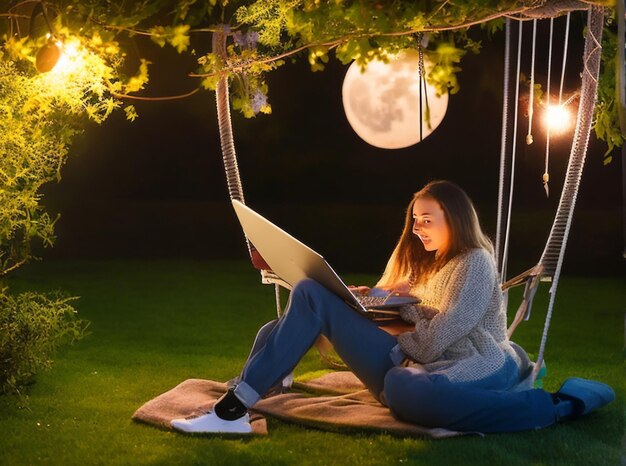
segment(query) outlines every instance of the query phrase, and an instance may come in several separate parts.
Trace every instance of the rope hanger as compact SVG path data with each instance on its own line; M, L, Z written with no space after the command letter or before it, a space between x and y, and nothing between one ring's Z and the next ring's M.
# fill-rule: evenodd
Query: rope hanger
M602 8L592 7L588 11L579 107L566 176L557 211L546 245L539 261L535 266L523 273L505 282L505 275L501 275L504 289L526 283L523 298L508 332L509 338L521 320L529 320L532 302L540 281L544 277L551 278L550 298L537 360L533 372L534 380L542 366L554 305L555 299L569 233L587 151L597 93L598 78L600 67L601 40L604 16ZM501 175L498 205L498 234L496 245L501 245L501 225L504 215L502 211L504 190L502 176L506 159L504 155L507 135L504 117L503 124L501 159ZM503 115L508 108L508 86L506 86L503 107ZM507 22L507 42L505 46L505 54L511 54L508 45L510 27ZM505 56L505 86L508 82L508 60ZM562 104L562 84L559 91L561 105L567 104L572 98ZM506 257L501 257L499 265L506 263ZM566 64L563 64L561 82L565 81L563 75ZM566 25L566 37L570 28ZM505 273L507 267L500 267ZM564 48L567 54L567 41ZM569 25L569 15L566 21Z
M516 156L517 136L518 118L519 96L521 65L521 51L523 31L523 24L520 20L518 23L518 36L517 59L516 75L514 115L513 120L513 127L510 174L507 214L505 238L500 275L502 278L506 277L510 234L512 206L515 175L515 164Z
M424 63L424 55L423 51L424 43L424 34L420 32L416 35L416 39L418 46L418 59L419 93L419 141L423 142L423 130L424 112L430 122L430 113L428 101L428 97L426 79L426 73ZM423 97L424 99L425 109L423 109L422 104Z
M515 165L517 150L517 139L519 88L521 80L521 48L523 40L523 21L518 21L517 60L515 94L515 107L513 115L513 130L510 163L508 206L506 213L506 226L502 232L500 226L504 220L499 214L497 223L498 229L496 239L496 261L499 265L499 271L502 282L506 281L507 265L515 175ZM535 69L537 25L537 19L533 19L528 114L528 131L526 135L526 144L531 145L534 140L532 133L534 106ZM503 184L506 168L506 155L507 147L508 103L506 98L503 105L503 117L501 155L501 163L499 199L503 198L504 189ZM563 104L563 93L565 72L567 59L570 18L569 11L566 16L563 56L560 80L558 106L569 104L574 95ZM546 111L550 110L550 96L553 42L554 18L550 18L547 77L546 86ZM505 34L505 79L504 92L506 96L509 91L510 45L510 19L507 19ZM549 121L546 132L546 144L544 172L542 178L543 186L547 197L549 197L549 161L551 137ZM504 247L500 246L500 237L504 233ZM503 211L503 205L499 203L498 214ZM501 249L502 253L501 259L499 255Z
M529 113L528 132L526 138L526 142L528 146L533 143L532 129L532 125L534 109L534 93L535 71L535 61L536 43L537 23L537 19L533 19L532 51L531 60L530 80L529 91Z
M565 21L565 30L563 56L560 81L558 103L558 108L561 108L564 104L562 100L563 96L564 81L567 59L570 22L570 12L568 12ZM549 52L547 78L546 93L546 107L549 112L550 109L550 97L551 74L552 63L553 33L554 21L551 17L550 22ZM549 164L551 133L551 126L549 121L547 127L547 132L545 158L545 167L542 179L546 197L549 197ZM533 47L533 55L534 53L534 45Z
M551 72L552 53L553 35L554 22L553 18L550 18L549 47L547 76L546 93L546 110L550 111L550 94ZM550 146L551 126L549 120L548 122L546 132L545 166L544 173L542 177L543 186L547 197L549 197L549 162Z

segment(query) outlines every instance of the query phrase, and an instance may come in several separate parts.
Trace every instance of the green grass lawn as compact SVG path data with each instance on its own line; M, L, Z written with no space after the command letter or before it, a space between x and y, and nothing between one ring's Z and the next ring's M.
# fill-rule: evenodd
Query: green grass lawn
M275 316L273 288L260 285L258 274L244 263L145 261L103 261L99 262L37 262L19 271L11 285L14 291L29 289L43 290L60 289L81 297L77 304L81 317L90 321L90 336L58 353L53 369L39 375L35 384L27 388L28 408L20 408L16 397L0 397L0 465L61 464L104 464L108 465L177 464L246 465L250 464L349 465L413 464L435 465L476 464L538 465L543 464L585 465L620 464L624 431L624 372L623 345L626 292L623 278L562 278L547 350L548 375L545 387L553 392L566 377L574 375L602 380L614 386L619 398L612 405L581 419L539 431L437 440L395 437L384 434L352 433L331 433L269 419L267 437L235 440L212 437L188 437L132 422L131 415L142 403L191 377L227 380L240 370L258 327ZM545 285L535 299L533 319L519 327L514 339L532 353L538 349L548 295ZM323 368L313 351L298 365L299 374ZM351 283L372 283L376 277L354 275L347 277ZM519 301L518 291L510 301Z

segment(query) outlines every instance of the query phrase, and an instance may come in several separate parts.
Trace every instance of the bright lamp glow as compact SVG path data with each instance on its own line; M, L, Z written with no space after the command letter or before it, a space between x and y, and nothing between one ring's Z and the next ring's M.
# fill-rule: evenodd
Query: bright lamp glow
M66 75L78 72L84 65L84 51L81 51L78 42L71 42L64 44L58 43L61 48L61 55L57 63L51 71L52 73L61 74L66 74Z
M562 134L570 128L572 124L572 117L570 111L563 105L549 105L546 109L544 115L544 122L549 129L551 133Z
M50 71L40 75L52 92L63 92L78 85L77 83L87 82L95 71L89 69L90 54L80 43L79 39L67 39L62 43L58 41L54 43L60 49L60 56Z
M344 110L351 126L358 135L368 143L376 147L388 149L404 148L420 142L420 99L419 95L420 79L418 71L419 57L417 50L407 50L390 59L387 64L377 60L370 62L362 74L359 66L353 61L345 77L342 90ZM422 91L422 139L431 134L441 122L445 114L448 101L448 94L437 96L434 88L427 84L426 92ZM426 93L427 95L430 121L426 111Z

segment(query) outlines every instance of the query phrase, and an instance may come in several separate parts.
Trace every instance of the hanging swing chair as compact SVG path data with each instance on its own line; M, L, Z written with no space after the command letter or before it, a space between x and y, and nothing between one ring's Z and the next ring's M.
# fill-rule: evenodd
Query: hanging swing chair
M556 1L535 9L525 11L518 21L518 47L515 101L513 114L512 151L508 152L509 124L511 117L509 107L511 40L511 18L506 18L504 70L504 94L502 120L502 137L499 180L496 244L496 260L506 301L508 289L520 285L525 285L522 301L508 330L509 338L520 322L530 318L532 303L540 281L551 281L550 298L538 354L531 377L531 383L535 380L543 364L546 343L554 306L555 298L585 160L592 123L600 67L601 43L604 17L602 8L575 1ZM533 20L533 64L537 19L548 19L552 22L555 17L566 14L569 25L569 11L587 10L587 28L583 56L583 65L578 112L565 180L554 221L543 252L536 265L511 279L506 280L509 239L515 168L515 152L517 132L517 108L519 92L520 60L522 37L522 21ZM230 198L245 203L235 150L230 111L228 77L224 74L217 83L216 98L221 148ZM274 284L277 314L281 315L280 287L292 288L273 272L252 244L245 238L253 266L260 271L262 284ZM227 33L223 30L213 33L213 52L225 59ZM543 180L547 192L548 181L547 167ZM332 367L337 365L331 360L325 358ZM530 128L527 142L531 142ZM531 80L531 87L534 82L534 71ZM549 153L549 136L546 153ZM528 118L532 122L532 112ZM507 172L509 177L507 191ZM564 62L562 76L566 66Z

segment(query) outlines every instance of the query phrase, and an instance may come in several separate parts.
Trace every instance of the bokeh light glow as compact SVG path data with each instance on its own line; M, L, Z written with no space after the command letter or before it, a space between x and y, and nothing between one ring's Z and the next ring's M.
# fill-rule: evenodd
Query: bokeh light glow
M63 44L57 41L57 45L61 48L61 55L57 63L51 71L53 73L59 75L68 75L79 71L84 65L84 56L85 52L81 50L80 45L76 40L68 43Z
M94 70L88 68L94 68L88 65L90 61L90 53L86 48L82 46L79 40L74 38L70 38L62 42L58 41L54 43L61 51L60 57L54 66L49 72L41 74L41 78L53 93L63 93L79 86L90 80Z
M544 115L544 122L552 134L562 134L572 127L572 116L570 111L563 105L549 105L546 109Z

